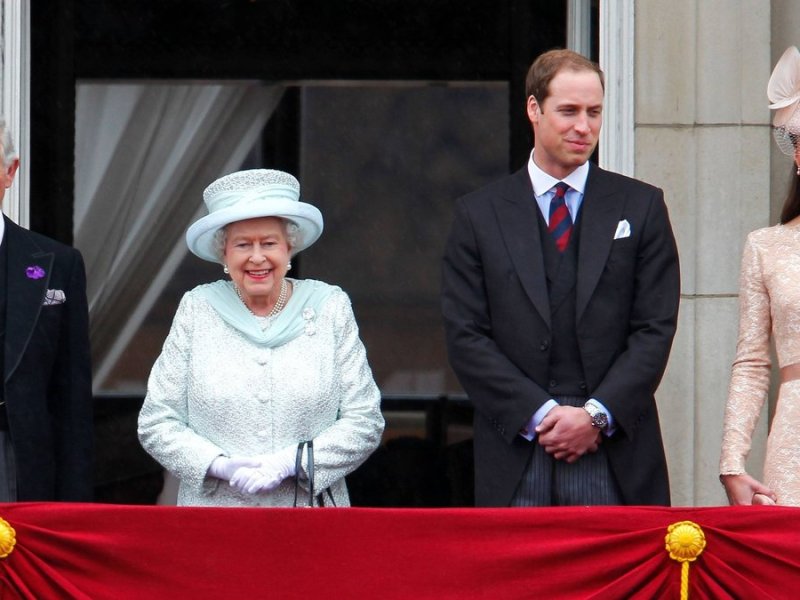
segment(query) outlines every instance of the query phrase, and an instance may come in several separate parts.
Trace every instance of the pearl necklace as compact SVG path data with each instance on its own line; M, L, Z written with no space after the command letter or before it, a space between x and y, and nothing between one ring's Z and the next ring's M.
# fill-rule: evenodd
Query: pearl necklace
M241 302L245 305L249 312L255 316L261 318L270 318L275 316L282 311L286 304L288 297L288 291L289 287L285 278L282 280L278 299L269 314L264 317L255 314L246 303L238 287L234 283L234 289Z

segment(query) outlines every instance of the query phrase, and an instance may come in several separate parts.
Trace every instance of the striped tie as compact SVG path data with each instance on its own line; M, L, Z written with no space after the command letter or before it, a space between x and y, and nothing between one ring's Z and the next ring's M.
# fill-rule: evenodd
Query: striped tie
M565 202L565 195L569 186L562 182L560 182L554 186L555 194L551 200L549 218L548 230L552 237L559 251L563 252L566 248L569 242L573 223Z

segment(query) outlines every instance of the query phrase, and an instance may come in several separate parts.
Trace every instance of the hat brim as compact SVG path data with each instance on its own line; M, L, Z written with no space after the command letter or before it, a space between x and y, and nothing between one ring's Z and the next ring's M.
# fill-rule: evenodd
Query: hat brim
M796 110L798 109L798 101L796 101L791 104L777 109L773 117L773 127L784 127L792 120ZM792 125L791 129L795 129L796 127Z
M320 236L323 230L323 220L321 212L313 205L293 200L272 198L265 200L257 200L244 204L231 206L214 212L201 218L190 226L186 233L187 246L192 253L207 261L221 263L221 258L216 252L214 238L217 231L225 226L238 221L264 217L277 217L293 221L299 228L298 242L292 249L292 255L312 245Z
M783 100L773 103L769 105L769 109L774 109L772 110L783 108L798 102L800 99L800 95L795 95L795 96L787 98Z

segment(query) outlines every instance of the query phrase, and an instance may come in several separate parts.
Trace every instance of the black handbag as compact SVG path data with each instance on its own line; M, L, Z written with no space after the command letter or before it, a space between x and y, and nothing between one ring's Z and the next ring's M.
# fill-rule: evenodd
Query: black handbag
M307 451L307 471L309 494L308 507L321 506L325 506L325 494L329 498L330 504L335 507L336 505L330 486L315 496L314 477L313 439L308 441L300 442L297 449L295 467L296 476L295 481L295 489L293 506L297 508L298 494L300 486L299 481L299 473L301 472L303 448Z

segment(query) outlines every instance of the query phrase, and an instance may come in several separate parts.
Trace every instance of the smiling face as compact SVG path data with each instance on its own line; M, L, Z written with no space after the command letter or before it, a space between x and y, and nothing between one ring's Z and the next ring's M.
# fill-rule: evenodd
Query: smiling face
M534 130L535 141L534 162L544 171L561 180L589 159L597 144L602 123L603 87L598 74L592 71L563 69L555 75L549 85L549 94L541 106L533 96L528 97L527 111Z
M291 250L286 233L286 221L275 217L265 217L234 222L227 226L223 255L223 260L229 270L231 279L238 288L242 297L249 309L257 314L267 314L278 299L281 284L286 274Z

